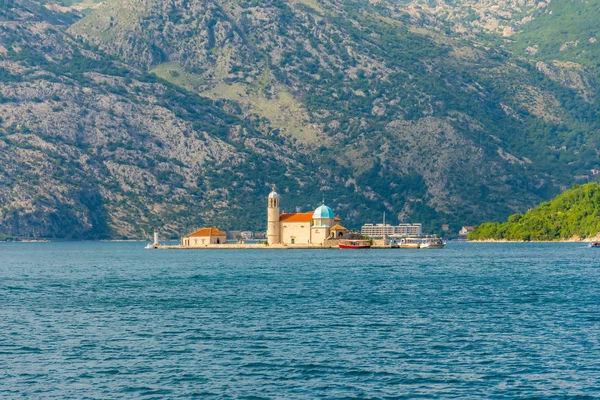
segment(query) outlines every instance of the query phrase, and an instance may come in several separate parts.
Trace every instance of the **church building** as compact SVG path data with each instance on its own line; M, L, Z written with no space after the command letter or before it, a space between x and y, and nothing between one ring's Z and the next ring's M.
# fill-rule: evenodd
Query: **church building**
M268 196L268 205L267 214L268 218L267 235L268 245L275 245L279 244L286 245L323 245L326 240L343 238L348 230L340 225L341 219L334 216L333 210L324 204L320 206L312 212L298 213L280 213L280 195L273 190Z

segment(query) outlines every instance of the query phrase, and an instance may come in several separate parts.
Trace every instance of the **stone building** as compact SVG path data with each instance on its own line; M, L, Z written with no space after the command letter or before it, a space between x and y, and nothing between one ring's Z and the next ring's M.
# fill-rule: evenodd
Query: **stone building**
M332 209L325 205L324 203L312 212L296 213L280 213L280 195L273 190L268 197L268 202L267 215L268 219L267 226L267 238L269 245L323 245L327 239L342 238L347 230L338 223L342 220L335 217Z
M226 243L226 233L219 230L219 229L212 227L214 228L203 228L196 231L192 233L187 236L182 238L182 247L197 247L212 244L222 244Z
M346 237L348 233L348 230L344 227L338 224L336 224L330 229L331 235L330 235L332 239L342 239Z

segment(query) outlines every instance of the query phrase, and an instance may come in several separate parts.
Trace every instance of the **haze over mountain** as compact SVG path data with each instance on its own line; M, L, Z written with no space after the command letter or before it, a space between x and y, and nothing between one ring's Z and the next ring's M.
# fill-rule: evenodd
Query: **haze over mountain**
M378 221L383 210L403 221L421 221L429 229L438 229L442 223L473 224L523 211L575 183L592 179L600 168L597 83L600 61L595 23L600 17L599 1L406 1L281 1L225 0L218 1L122 0L83 3L12 0L0 15L0 233L60 237L142 237L154 226L164 226L167 234L179 234L199 225L217 225L222 229L240 228L265 229L265 197L273 183L283 195L282 204L289 211L314 208L324 198L349 228Z

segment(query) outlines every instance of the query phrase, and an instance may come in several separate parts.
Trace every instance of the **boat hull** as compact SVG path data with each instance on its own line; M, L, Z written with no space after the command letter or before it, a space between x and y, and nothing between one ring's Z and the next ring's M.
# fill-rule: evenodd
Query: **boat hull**
M398 246L401 248L408 249L418 249L422 246L418 243L402 243Z
M429 243L431 244L420 245L422 246L419 248L430 249L440 249L444 248L445 245L443 244L433 244Z
M340 240L337 246L341 249L367 249L371 248L372 243L368 240L354 240L350 239L352 240Z

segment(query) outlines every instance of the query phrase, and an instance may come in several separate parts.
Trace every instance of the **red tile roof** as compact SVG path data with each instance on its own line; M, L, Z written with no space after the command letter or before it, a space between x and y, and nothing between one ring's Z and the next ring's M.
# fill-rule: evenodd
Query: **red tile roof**
M307 212L303 213L284 213L280 215L280 221L283 222L311 222L312 218L313 212Z
M335 217L334 220L334 221L338 222L343 220L339 217Z
M329 229L331 230L347 230L346 228L338 224L334 225L334 226Z
M226 233L225 233L221 231L217 228L202 228L188 235L188 237L197 237L216 236L226 236Z

